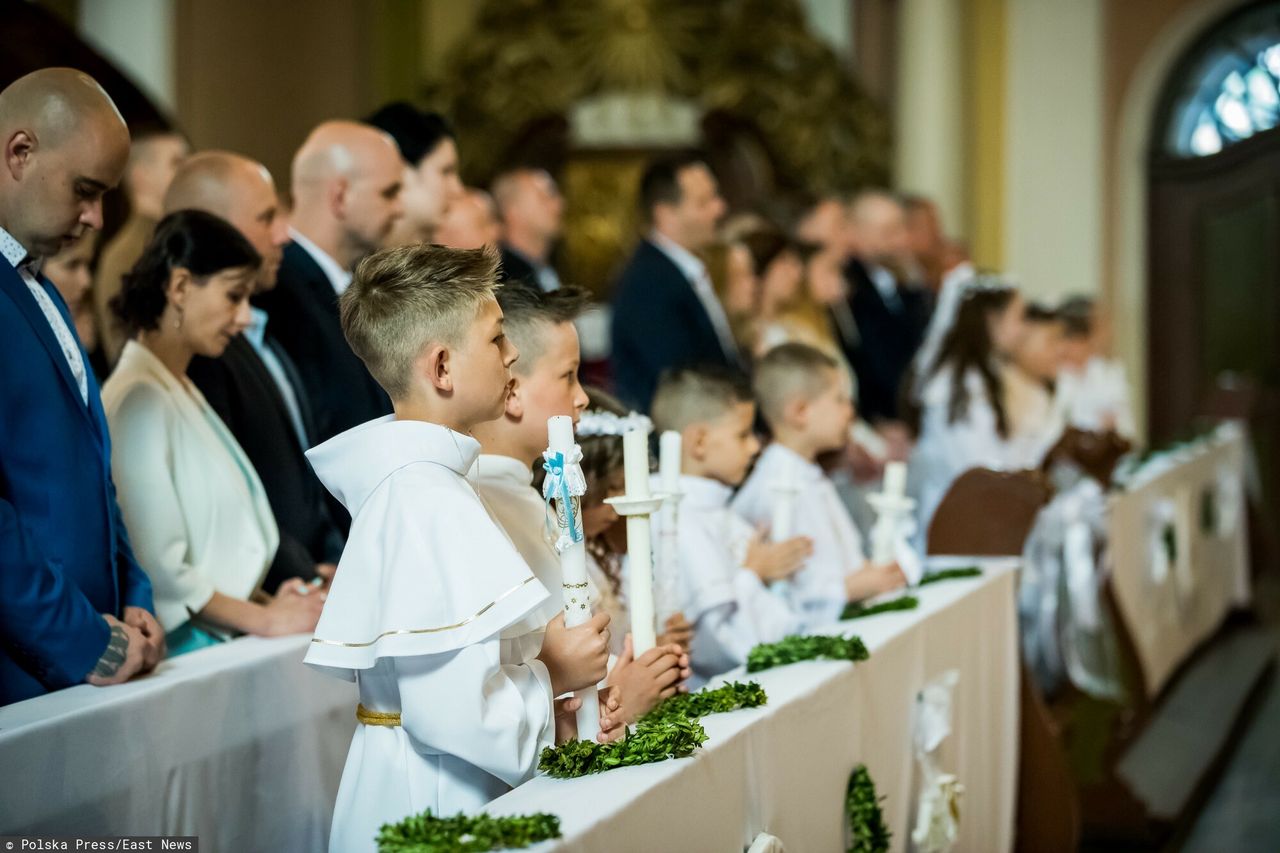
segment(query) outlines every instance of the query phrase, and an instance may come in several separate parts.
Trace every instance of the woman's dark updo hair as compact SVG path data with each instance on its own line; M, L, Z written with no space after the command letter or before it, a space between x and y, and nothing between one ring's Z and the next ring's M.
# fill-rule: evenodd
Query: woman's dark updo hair
M131 335L139 331L156 329L167 304L167 290L172 269L186 268L197 281L230 269L256 270L262 263L261 255L234 226L217 216L198 210L182 210L170 214L160 221L151 240L135 265L123 278L122 290L111 302L111 307Z

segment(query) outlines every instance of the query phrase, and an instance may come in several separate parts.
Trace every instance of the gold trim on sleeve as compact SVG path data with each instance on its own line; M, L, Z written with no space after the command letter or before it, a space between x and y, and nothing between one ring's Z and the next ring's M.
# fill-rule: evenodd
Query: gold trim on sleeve
M401 727L401 712L385 712L371 711L359 703L356 710L356 718L361 724L374 726L389 727Z
M536 576L530 575L527 579L500 595L493 601L487 604L474 614L454 624L437 627L413 629L402 629L386 631L371 640L363 642L345 642L315 637L310 641L314 644L318 644L352 648L361 648L370 646L387 637L397 635L412 635L436 633L460 628L474 621L507 597L511 596L529 583L536 580Z

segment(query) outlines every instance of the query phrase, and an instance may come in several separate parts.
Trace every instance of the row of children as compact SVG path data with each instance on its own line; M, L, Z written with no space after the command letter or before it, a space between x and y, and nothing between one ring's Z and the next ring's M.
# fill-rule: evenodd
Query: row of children
M495 290L495 256L423 245L380 252L363 261L339 305L349 343L394 402L395 414L342 433L307 454L320 478L353 515L349 540L306 658L309 665L358 683L358 721L335 807L330 850L371 850L378 826L429 808L438 815L473 810L533 775L542 748L575 736L573 692L601 685L600 740L612 740L666 697L742 663L753 645L835 620L845 604L904 584L898 565L871 566L863 557L859 534L816 461L820 453L843 446L854 414L846 376L829 357L799 344L780 347L758 364L755 389L728 375L686 369L663 380L653 405L654 427L683 434L677 613L665 619L657 646L636 657L626 636L625 529L604 499L622 492L622 433L640 422L599 392L590 398L578 383L579 343L573 322L582 301L571 291ZM583 466L589 485L583 512L597 612L586 624L566 628L561 610L561 567L547 531L547 508L533 482L552 416L584 417ZM767 542L771 482L789 465L798 486L794 537ZM775 439L747 477L760 446L755 434L756 399Z

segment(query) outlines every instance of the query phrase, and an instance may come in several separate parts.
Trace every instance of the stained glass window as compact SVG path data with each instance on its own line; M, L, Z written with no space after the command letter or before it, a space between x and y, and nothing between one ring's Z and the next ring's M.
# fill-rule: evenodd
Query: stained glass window
M1216 27L1183 58L1165 98L1163 114L1163 153L1183 158L1214 155L1232 144L1280 125L1280 1L1255 4L1229 17Z

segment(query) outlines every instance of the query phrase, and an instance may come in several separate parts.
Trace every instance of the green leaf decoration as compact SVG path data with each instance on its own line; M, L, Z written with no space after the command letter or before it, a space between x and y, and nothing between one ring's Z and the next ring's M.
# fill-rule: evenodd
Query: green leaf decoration
M757 682L731 682L714 689L706 689L693 693L675 695L663 701L642 718L641 722L680 718L696 719L712 714L762 706L767 703L767 694Z
M924 575L917 586L923 586L929 584L948 580L977 577L982 575L981 567L971 566L941 570Z
M859 661L867 659L869 653L860 638L823 635L791 635L778 642L758 645L752 649L747 658L747 672L752 673L801 661L820 659Z
M428 810L421 814L408 817L396 824L384 824L379 831L376 841L379 853L464 853L523 848L542 841L561 837L559 817L542 812L530 815L501 817L482 814L471 816L461 814L451 817L437 817Z
M847 787L845 805L849 829L849 840L848 853L884 853L889 850L892 834L885 824L880 803L885 799L877 796L876 788L865 765L859 764L852 772Z
M903 595L872 605L865 605L860 602L852 602L845 607L840 617L841 621L867 617L881 613L917 609L919 602L915 596Z
M696 720L677 716L654 720L644 719L637 723L624 739L608 744L601 744L595 741L573 740L558 746L545 748L540 756L539 769L548 775L558 778L572 778L602 772L619 767L652 763L690 755L707 740L707 733Z

